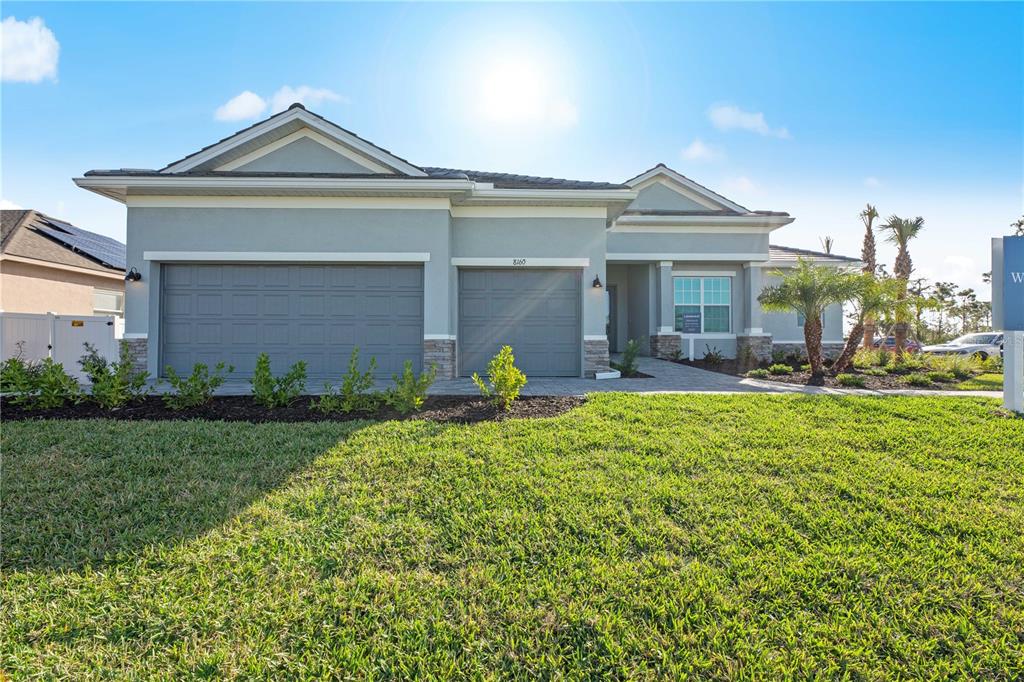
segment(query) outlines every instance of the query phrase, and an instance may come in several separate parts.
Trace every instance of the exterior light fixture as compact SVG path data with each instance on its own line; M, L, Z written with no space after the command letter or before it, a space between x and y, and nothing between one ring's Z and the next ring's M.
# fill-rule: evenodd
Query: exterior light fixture
M595 276L595 277L592 283L592 287L595 288L602 288L602 283L599 277L600 276Z
M127 274L126 274L124 279L127 281L136 282L142 280L142 275L133 266Z

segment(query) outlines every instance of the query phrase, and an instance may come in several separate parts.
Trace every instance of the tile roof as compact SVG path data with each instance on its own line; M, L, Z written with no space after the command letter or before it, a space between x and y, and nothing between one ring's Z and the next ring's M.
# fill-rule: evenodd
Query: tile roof
M769 246L770 261L778 261L795 262L802 257L819 261L834 262L860 263L859 259L836 254L830 254L818 251L775 245L774 244Z
M124 271L126 258L125 245L114 239L88 231L71 224L32 210L18 211L3 210L1 222L3 230L2 248L4 253L50 262L104 271L116 270Z
M518 189L630 189L626 184L597 181L587 181L538 176L532 176L508 173L434 167L421 167L424 171L435 177L453 174L461 174L474 181L493 183L496 188Z

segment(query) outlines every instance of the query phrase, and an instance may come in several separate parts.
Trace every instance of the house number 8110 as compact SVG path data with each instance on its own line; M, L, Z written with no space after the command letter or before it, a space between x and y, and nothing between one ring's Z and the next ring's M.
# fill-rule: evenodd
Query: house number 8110
M515 266L522 266L526 265L527 259L525 258L513 258L511 263Z

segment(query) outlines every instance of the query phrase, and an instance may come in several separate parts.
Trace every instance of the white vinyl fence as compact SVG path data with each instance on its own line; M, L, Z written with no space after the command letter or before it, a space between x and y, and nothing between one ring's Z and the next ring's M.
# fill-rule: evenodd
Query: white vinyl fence
M88 343L94 346L101 355L111 360L116 360L118 356L118 325L115 316L83 316L0 312L0 361L19 355L27 361L38 361L48 357L63 365L66 372L80 380L85 379L78 361L85 351L84 344Z

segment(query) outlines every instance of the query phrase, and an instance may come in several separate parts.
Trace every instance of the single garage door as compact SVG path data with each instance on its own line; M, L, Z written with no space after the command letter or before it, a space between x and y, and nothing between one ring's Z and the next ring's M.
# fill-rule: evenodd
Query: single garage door
M221 360L235 366L233 377L251 377L258 353L269 353L274 374L283 373L292 363L304 359L310 379L338 378L345 372L352 348L358 345L363 366L373 355L378 361L378 376L389 378L408 358L419 372L422 364L422 339L423 281L422 266L371 265L169 264L162 267L162 290L161 369L168 364L179 372L189 372L197 361L212 366Z
M483 374L490 359L504 344L512 346L518 366L529 376L579 376L581 357L581 271L560 269L462 269L459 273L459 320L458 345L460 356L460 373L467 376L475 372Z

